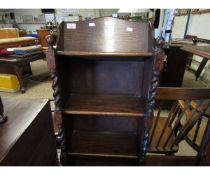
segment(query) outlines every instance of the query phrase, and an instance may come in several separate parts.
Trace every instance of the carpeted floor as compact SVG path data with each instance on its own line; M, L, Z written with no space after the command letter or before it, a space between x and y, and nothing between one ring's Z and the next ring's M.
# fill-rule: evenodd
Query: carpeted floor
M32 62L31 65L33 76L29 77L24 80L24 82L26 85L26 93L22 94L21 92L12 93L6 92L0 92L0 96L4 98L36 98L43 98L52 99L53 97L53 92L51 86L51 82L48 75L49 75L49 71L45 60L38 60L38 61ZM184 87L206 87L206 84L201 81L202 80L195 81L195 77L191 72L187 71L185 71L184 79L183 84ZM196 153L184 140L180 145L180 147L179 152L175 154L178 155L185 155L189 156L196 155ZM54 108L53 102L50 107Z

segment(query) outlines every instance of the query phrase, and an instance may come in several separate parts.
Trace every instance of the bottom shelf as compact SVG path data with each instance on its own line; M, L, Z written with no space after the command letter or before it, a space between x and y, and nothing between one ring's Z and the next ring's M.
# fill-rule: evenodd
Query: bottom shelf
M147 155L144 162L141 164L139 163L138 159L124 159L120 158L98 157L88 157L86 156L74 158L71 157L71 161L67 163L69 163L69 165L76 166L137 166L141 165L145 166L194 166L198 165L196 161L196 157L192 156L184 156L164 155Z
M124 133L102 132L94 132L78 131L74 131L71 140L67 143L69 147L68 152L69 155L76 156L96 156L94 157L101 156L106 157L125 158L138 158L138 148L137 137L135 133Z

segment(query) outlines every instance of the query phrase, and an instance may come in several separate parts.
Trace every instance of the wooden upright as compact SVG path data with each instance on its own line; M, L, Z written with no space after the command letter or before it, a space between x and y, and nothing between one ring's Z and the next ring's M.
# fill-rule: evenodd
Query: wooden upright
M55 111L57 117L61 124L59 137L61 145L61 165L133 165L143 164L148 144L149 131L151 127L151 121L153 114L154 99L158 82L158 76L162 66L162 62L164 55L159 49L155 50L153 43L153 30L152 25L148 22L132 22L109 17L104 17L91 20L76 22L65 22L60 24L59 31L57 37L57 46L55 51L53 47L55 37L52 35L47 38L49 46L47 53L47 60L51 73L53 84L55 103L56 108Z

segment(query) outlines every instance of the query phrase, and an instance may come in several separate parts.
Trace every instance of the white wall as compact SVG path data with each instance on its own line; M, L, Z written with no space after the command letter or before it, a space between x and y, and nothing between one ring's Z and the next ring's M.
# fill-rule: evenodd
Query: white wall
M187 16L175 16L174 21L174 23L172 29L172 38L184 38L185 27L186 25L187 20Z
M40 14L42 14L41 9L15 9L14 11L15 15L22 15L20 16L27 15L33 15L31 16L36 17ZM27 31L36 32L37 28L38 30L39 28L44 26L44 24L18 24L18 25L21 29L25 29Z
M84 20L86 17L90 18L94 18L102 16L109 16L113 13L115 13L119 10L117 9L56 9L55 11L55 15L59 22L60 21L64 19L62 18L70 15L68 14L79 15L83 17ZM36 17L40 14L42 14L41 9L17 9L11 10L11 9L6 11L7 13L12 12L14 12L16 16L17 15L22 15L20 16L27 15L31 15L35 17ZM45 26L43 25L45 24L18 24L19 27L28 31L34 32L41 27ZM11 27L13 26L10 24L0 24L1 29L2 28ZM5 13L5 10L0 11L0 13Z
M69 16L69 14L75 15L79 15L83 17L84 20L86 17L91 18L99 17L100 16L99 11L98 9L56 9L56 10L55 14L57 19L59 20L57 21L63 20L63 17Z
M192 14L190 18L189 26L188 31L187 33L191 35L196 35L200 38L210 39L210 13L205 13L207 14Z

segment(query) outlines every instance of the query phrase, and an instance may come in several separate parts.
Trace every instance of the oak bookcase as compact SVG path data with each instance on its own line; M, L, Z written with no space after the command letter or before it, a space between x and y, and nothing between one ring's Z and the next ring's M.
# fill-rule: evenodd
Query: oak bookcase
M153 111L154 99L156 91L159 72L162 64L162 59L164 55L161 51L155 51L153 41L153 29L150 22L132 22L109 17L104 17L85 21L73 22L64 22L60 24L57 34L57 45L56 49L52 48L56 38L52 35L47 38L49 46L47 53L47 60L51 73L53 84L55 103L55 112L57 117L62 119L59 137L61 145L61 161L62 165L134 165L143 164L146 152Z

